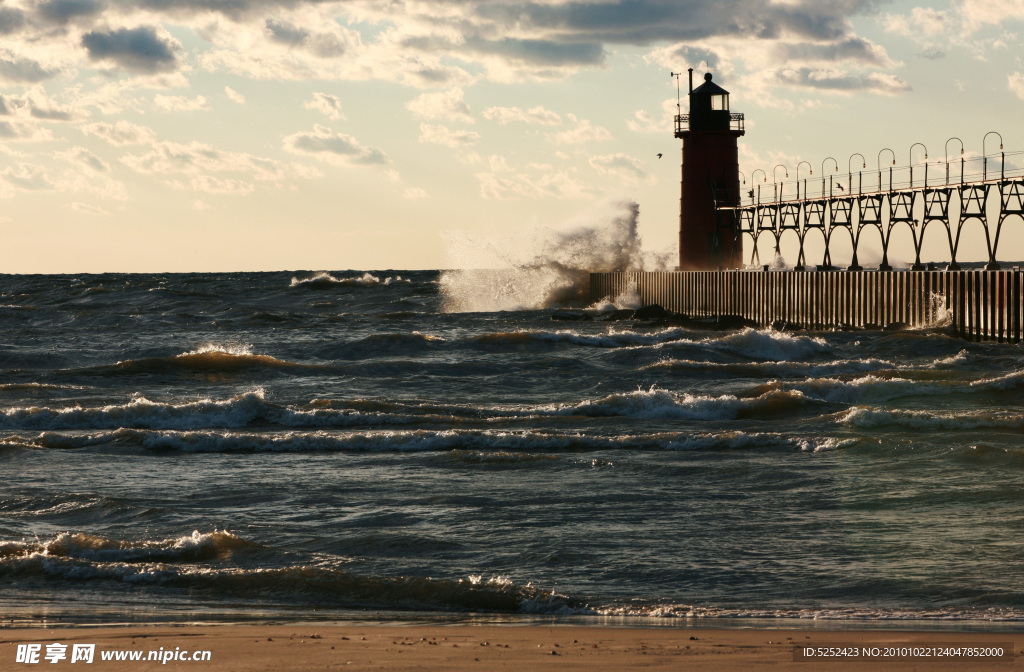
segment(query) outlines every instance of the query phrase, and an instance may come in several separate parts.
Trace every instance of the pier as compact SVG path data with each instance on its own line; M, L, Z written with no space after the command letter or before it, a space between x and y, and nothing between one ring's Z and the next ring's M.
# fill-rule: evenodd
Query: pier
M967 235L984 241L988 270L999 269L1000 243L1012 217L1019 227L1024 218L1024 153L1016 152L950 160L929 161L925 152L923 162L895 167L895 154L887 148L879 152L878 163L887 151L892 158L893 165L866 172L862 155L851 156L845 173L839 173L838 163L831 157L822 162L822 175L801 179L768 183L765 171L757 170L752 174L764 173L764 180L737 193L734 186L712 185L716 216L716 235L738 250L749 244L748 265L760 265L760 248L767 242L778 255L785 238L798 250L795 269L801 270L810 263L832 269L832 246L839 240L848 241L852 248L852 260L848 270L861 270L858 258L864 244L880 243L882 258L879 270L890 270L889 255L893 233L902 230L909 232L913 245L915 271L924 269L921 256L926 233L937 226L944 234L944 259L950 270L960 269L957 256ZM816 236L823 245L824 252L821 261L807 260L806 242ZM851 165L855 156L859 159L857 169Z
M673 313L695 319L720 320L741 320L760 327L819 330L945 327L965 339L1018 343L1022 338L1024 270L1006 270L815 271L811 272L747 270L591 273L590 294L593 301L635 293L643 305L659 305Z
M705 73L703 84L694 88L692 67L687 75L689 114L682 113L681 73L669 73L676 79L677 101L674 136L682 141L678 269L671 272L611 272L590 274L590 300L623 297L691 318L790 329L880 329L945 327L966 339L1020 343L1024 310L1021 268L1008 268L998 260L1008 226L1016 226L1013 256L1021 259L1020 239L1024 232L1024 152L1004 153L1003 138L996 130L982 135L980 155L967 154L963 140L954 136L944 142L942 160L929 159L927 146L917 141L909 147L906 166L897 167L896 153L888 147L878 151L871 172L864 154L851 154L844 173L835 157L825 157L816 176L811 162L799 161L792 176L786 165L754 170L749 178L739 171L737 142L745 133L745 115L730 110L730 94ZM911 238L914 260L909 270L894 270L889 260L894 235ZM969 238L975 255L984 241L984 269L965 270L957 260ZM944 245L930 245L925 263L927 233L941 229ZM866 270L859 259L881 253L877 269ZM851 251L848 266L838 268L834 257L845 256L845 244ZM796 261L793 269L771 270L783 265L783 251ZM999 154L986 153L997 137Z

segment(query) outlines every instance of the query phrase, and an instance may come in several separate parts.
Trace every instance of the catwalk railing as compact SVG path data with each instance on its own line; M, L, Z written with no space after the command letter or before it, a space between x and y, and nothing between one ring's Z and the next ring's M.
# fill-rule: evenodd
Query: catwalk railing
M852 328L943 327L967 339L1021 342L1022 332L1024 271L1010 270L929 271L809 272L779 271L628 272L596 273L590 275L592 301L636 293L643 305L659 305L669 311L692 318L739 318L764 327L775 325L816 330Z
M768 237L776 254L780 253L783 236L794 233L799 245L796 269L811 265L832 268L832 249L837 231L846 234L853 248L851 271L860 269L858 258L865 231L877 231L883 249L880 270L889 270L889 247L894 231L906 227L912 236L915 254L914 270L922 270L921 254L927 229L936 223L945 230L950 270L958 270L957 257L965 231L970 231L972 223L980 223L988 257L987 269L997 269L999 248L1006 220L1014 215L1024 220L1024 167L1024 152L1004 153L996 155L866 171L838 173L838 167L826 177L814 177L771 183L763 182L741 187L741 194L713 186L718 212L717 235L734 237L750 250L749 265L759 265L762 239ZM824 252L821 261L807 259L805 248L809 236L816 230L824 241Z

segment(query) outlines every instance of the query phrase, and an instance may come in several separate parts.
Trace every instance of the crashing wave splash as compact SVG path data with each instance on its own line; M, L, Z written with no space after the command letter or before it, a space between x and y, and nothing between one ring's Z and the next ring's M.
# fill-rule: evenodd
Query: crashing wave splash
M589 301L589 273L629 270L661 270L666 267L668 256L643 252L638 228L639 206L635 203L623 203L619 212L606 221L576 226L570 229L536 234L524 245L512 239L499 250L494 242L476 246L469 244L457 261L459 265L470 266L484 256L498 258L498 268L486 269L462 268L443 272L439 282L443 298L442 307L443 312L488 312L543 309L560 306L585 306ZM623 297L610 300L621 308L640 300Z

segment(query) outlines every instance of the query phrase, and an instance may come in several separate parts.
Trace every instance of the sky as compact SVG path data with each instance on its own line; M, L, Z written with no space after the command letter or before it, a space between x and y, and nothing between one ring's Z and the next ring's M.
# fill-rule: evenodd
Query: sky
M742 179L826 168L884 164L891 149L898 166L948 155L998 152L995 130L1009 151L1024 150L1024 49L1024 0L893 1L875 0L326 0L5 0L0 9L0 273L150 272L351 269L424 269L489 264L548 232L602 225L636 202L645 250L673 252L678 229L679 141L673 137L677 71L713 72L715 82L730 91L732 111L745 113L746 135L739 140ZM1003 257L1024 258L1024 222L1009 222ZM965 256L978 256L980 248L968 241Z

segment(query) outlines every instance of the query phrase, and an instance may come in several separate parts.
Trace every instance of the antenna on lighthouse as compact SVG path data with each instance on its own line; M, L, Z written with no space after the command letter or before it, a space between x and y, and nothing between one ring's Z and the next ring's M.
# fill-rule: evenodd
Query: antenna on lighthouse
M677 116L681 114L681 104L680 85L679 78L682 73L670 72L670 76L675 78L677 83Z

